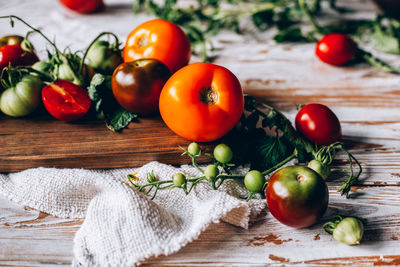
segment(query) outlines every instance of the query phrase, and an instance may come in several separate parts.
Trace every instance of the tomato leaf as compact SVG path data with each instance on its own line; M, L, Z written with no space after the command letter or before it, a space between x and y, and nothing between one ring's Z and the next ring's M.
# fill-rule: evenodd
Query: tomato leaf
M130 122L138 117L137 114L128 111L121 107L115 99L112 92L111 85L111 76L107 76L99 74L95 74L88 88L88 92L91 99L94 102L95 112L98 118L104 119L107 127L113 131L119 131L126 127Z

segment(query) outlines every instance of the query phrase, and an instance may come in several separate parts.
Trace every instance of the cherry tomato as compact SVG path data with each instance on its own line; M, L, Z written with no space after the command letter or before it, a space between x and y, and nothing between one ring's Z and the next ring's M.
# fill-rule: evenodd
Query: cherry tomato
M254 192L259 192L263 190L264 185L266 181L264 176L261 172L256 170L252 170L247 173L244 178L244 182L245 186L249 191Z
M22 49L22 48L19 44L15 44L13 45L5 45L1 47L0 48L0 71L11 63L12 66L29 66L33 64L39 60L37 56L34 54L30 52L28 52Z
M170 72L167 67L158 60L150 59L135 60L137 61L123 63L116 68L112 77L112 88L114 96L121 106L129 111L144 115L147 115L156 112L158 109L158 104L161 91L164 85L170 76Z
M315 52L319 59L324 62L328 64L335 65L341 65L346 63L354 58L357 48L356 43L348 36L344 34L336 33L332 33L326 35L317 43Z
M219 170L217 166L213 164L212 165L208 165L204 170L204 174L207 179L207 180L211 181L215 179L219 174Z
M201 151L200 146L195 142L191 142L193 143L189 144L188 149L187 149L189 154L192 156L197 156L199 155Z
M213 155L214 157L218 162L223 163L227 163L232 160L233 154L233 153L231 149L228 145L224 144L219 144L214 148Z
M296 116L295 120L296 128L299 131L308 139L319 145L329 145L335 142L339 141L342 135L340 123L336 115L326 106L321 104L309 104L300 109Z
M86 14L94 12L102 9L104 6L103 0L59 0L63 5L69 9L79 13Z
M160 96L159 106L161 116L169 128L177 134L187 139L200 142L206 142L213 141L223 136L234 127L239 120L243 111L244 103L244 99L241 86L237 78L226 68L216 65L208 63L195 63L182 68L171 77L164 86Z
M182 187L186 182L187 181L185 175L181 173L177 173L174 175L173 176L172 181L173 179L173 184L178 187Z
M155 19L146 22L140 25L131 32L128 37L126 43L123 53L124 62L127 62L144 58L151 58L159 60L167 66L170 70L173 73L184 66L188 64L191 54L190 41L182 30L176 25L168 21L160 19Z
M277 220L286 225L297 228L301 228L310 226L317 222L322 216L327 208L329 195L327 186L325 182L316 172L309 168L304 166L288 166L281 169L274 173L268 182L266 193L267 204L271 213Z
M45 86L42 91L42 99L45 107L50 114L57 119L64 121L73 121L79 119L85 115L89 110L91 103L90 97L86 91L81 87L69 81L63 80L58 80L52 84Z
M7 35L9 36L5 36L1 38L0 39L0 47L4 46L5 45L12 45L19 44L19 45L23 42L24 38L24 37L17 35Z

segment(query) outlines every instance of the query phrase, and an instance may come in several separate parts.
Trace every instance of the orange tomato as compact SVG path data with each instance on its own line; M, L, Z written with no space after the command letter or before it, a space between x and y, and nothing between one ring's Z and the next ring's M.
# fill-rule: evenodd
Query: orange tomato
M123 53L124 62L127 62L145 58L148 59L157 59L166 65L172 73L188 64L191 54L190 41L183 31L176 25L168 21L160 19L155 19L146 22L140 25L129 34Z
M159 103L160 114L168 127L177 134L187 139L200 142L207 142L219 139L232 129L239 120L243 111L244 105L244 98L242 89L240 83L234 74L224 67L208 63L196 63L187 66L176 72L167 82L164 86L161 93Z

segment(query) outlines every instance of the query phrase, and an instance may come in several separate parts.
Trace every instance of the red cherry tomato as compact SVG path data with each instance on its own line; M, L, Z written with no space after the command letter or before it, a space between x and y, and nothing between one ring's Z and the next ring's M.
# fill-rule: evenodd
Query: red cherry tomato
M39 60L37 56L34 54L26 51L22 49L22 48L19 44L16 44L12 45L5 45L0 48L0 70L9 65L10 62L12 66L29 66L33 64Z
M324 180L316 172L309 168L304 166L288 166L281 169L274 173L268 182L266 193L267 205L271 213L277 220L286 225L297 228L301 228L310 226L317 222L323 215L328 205L329 194L327 186Z
M52 84L45 86L42 90L42 99L45 107L50 114L57 119L64 121L73 121L78 119L84 116L89 110L91 103L90 97L86 91L81 87L69 81L63 80L58 80Z
M189 140L201 142L210 142L222 137L234 127L239 120L243 112L244 102L243 92L240 83L234 74L225 68L214 64L206 63L196 63L187 66L176 72L167 82L162 89L159 101L159 108L162 118L168 127L177 134Z
M356 43L348 36L344 34L336 33L332 33L326 35L317 43L315 52L319 59L324 62L328 64L335 65L341 65L346 63L354 58L357 48Z
M91 13L99 10L103 8L104 6L103 0L59 0L64 6L76 12L84 14Z
M176 71L189 63L191 52L190 41L183 31L176 25L168 21L161 19L155 19L146 22L140 25L131 32L128 37L126 43L123 53L124 62L132 61L145 58L150 59L157 59L167 66L172 73L176 72Z
M335 114L326 106L321 104L309 104L300 109L296 116L295 120L296 128L299 131L308 139L319 145L329 145L335 142L339 141L342 135L340 122Z

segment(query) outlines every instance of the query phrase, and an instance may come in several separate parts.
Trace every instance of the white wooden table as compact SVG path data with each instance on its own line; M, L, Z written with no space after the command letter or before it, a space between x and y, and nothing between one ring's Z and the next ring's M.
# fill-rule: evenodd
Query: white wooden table
M280 265L400 265L400 76L378 72L366 65L358 65L350 67L332 67L324 64L314 57L314 44L292 44L276 45L270 38L272 31L255 36L249 34L244 37L231 33L223 33L214 38L220 54L215 63L225 66L238 76L246 92L261 97L293 119L296 113L296 104L316 102L328 105L338 116L342 124L344 139L364 167L364 172L350 199L340 196L336 191L345 178L340 175L340 170L345 168L345 157L341 154L336 164L336 175L328 182L330 193L329 207L324 218L339 214L360 216L368 220L362 245L350 247L335 241L318 224L308 229L295 230L279 223L267 212L248 231L223 223L215 224L202 233L199 239L191 243L175 254L147 260L144 265L162 266L181 265L190 266L207 265L217 266ZM73 255L73 237L83 221L60 219L29 208L20 206L0 197L0 265L70 265ZM41 28L50 36L55 36L59 46L69 45L74 49L83 49L100 31L113 31L123 38L138 24L148 19L145 15L136 16L131 13L129 0L106 1L108 8L104 13L87 16L81 16L65 11L55 0L0 0L0 15L16 14L21 16L36 26ZM358 0L349 4L359 10L358 17L374 17L375 8L370 1ZM18 24L15 31L9 28L6 21L0 21L1 35L18 32L22 34L27 30ZM381 56L400 68L399 56ZM38 36L31 40L35 43L43 43ZM35 46L43 54L45 46Z

